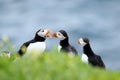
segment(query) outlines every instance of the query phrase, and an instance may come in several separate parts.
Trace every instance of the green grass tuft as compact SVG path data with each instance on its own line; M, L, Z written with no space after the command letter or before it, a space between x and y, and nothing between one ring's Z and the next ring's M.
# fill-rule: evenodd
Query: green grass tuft
M46 52L38 57L39 58L34 58L31 56L27 56L16 58L15 54L12 54L11 58L9 59L4 57L0 57L0 80L120 80L119 76L120 74L120 72L114 72L90 66L90 65L85 64L80 61L80 57L78 56L71 56L64 54L60 54L55 50L54 50L50 52Z

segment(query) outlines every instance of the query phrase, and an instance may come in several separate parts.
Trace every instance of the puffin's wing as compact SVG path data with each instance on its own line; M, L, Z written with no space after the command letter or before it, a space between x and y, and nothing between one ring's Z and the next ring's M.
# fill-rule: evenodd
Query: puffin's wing
M90 59L89 57L89 59L90 63L94 66L98 66L104 68L105 68L105 65L102 60L100 56L96 55Z
M105 68L105 65L100 56L97 56L96 59L98 63L99 66Z
M78 53L76 49L72 46L71 47L71 52L75 53L77 56Z
M26 52L27 48L29 45L29 44L33 42L33 40L26 42L20 47L20 48L18 52L19 55L21 56Z

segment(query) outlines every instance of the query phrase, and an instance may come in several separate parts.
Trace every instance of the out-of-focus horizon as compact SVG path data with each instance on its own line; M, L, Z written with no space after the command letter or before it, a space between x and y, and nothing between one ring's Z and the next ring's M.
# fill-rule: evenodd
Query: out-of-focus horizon
M119 28L120 22L120 15L119 17L120 11L120 1L118 0L70 0L72 1L66 0L1 0L0 3L0 41L3 36L8 36L10 40L17 48L18 49L25 42L33 38L35 34L36 31L41 28L48 28L54 31L59 31L57 30L63 29L67 31L69 36L70 36L70 41L71 45L75 46L80 54L82 51L81 47L77 45L76 40L81 37L87 37L90 39L92 48L97 54L101 55L108 69L116 69L114 70L120 69L120 65L119 61L120 53L119 55L120 49L119 50L120 45L119 43L120 39L120 35L119 37L120 31L120 26ZM57 39L47 39L46 44L47 42L47 50L50 50L52 46L53 47L58 44L59 40Z

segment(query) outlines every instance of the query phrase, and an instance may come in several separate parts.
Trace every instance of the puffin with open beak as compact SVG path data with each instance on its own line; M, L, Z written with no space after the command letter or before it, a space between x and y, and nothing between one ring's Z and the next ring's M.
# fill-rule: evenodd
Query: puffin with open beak
M56 38L60 39L60 40L58 48L58 52L62 52L61 51L65 52L69 54L76 55L78 55L78 53L76 49L72 46L71 46L69 42L69 38L67 32L64 30L59 30L58 32L54 32L54 35L53 33L52 38Z
M47 38L51 37L49 35L49 33L52 31L48 29L42 29L38 30L35 34L35 37L31 40L24 43L20 48L18 52L18 53L21 57L25 52L25 54L29 54L32 53L32 52L39 55L40 54L44 52L46 48L46 43L45 42L46 38ZM34 51L35 52L33 52L33 51Z

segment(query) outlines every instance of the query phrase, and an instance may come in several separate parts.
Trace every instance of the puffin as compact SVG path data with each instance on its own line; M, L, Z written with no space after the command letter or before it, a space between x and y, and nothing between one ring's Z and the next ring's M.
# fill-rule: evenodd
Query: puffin
M96 66L101 68L105 68L105 65L103 61L99 55L95 54L91 48L89 39L87 38L79 38L77 42L79 42L77 43L83 47L83 53L81 57L81 59L83 62L91 64L92 66Z
M5 56L6 58L10 58L11 54L9 51L2 51L0 54L0 56Z
M46 48L46 43L45 42L46 38L50 38L49 37L50 30L48 29L39 29L35 34L34 38L33 39L28 41L24 43L23 44L20 48L18 52L19 55L22 56L25 54L35 53L39 55L40 54L44 52Z
M78 55L78 53L76 49L74 48L76 47L71 46L69 42L69 38L67 32L64 30L59 30L58 32L54 32L52 36L54 38L58 38L60 40L58 48L58 52L62 52L61 51L65 52L69 54L76 55Z

